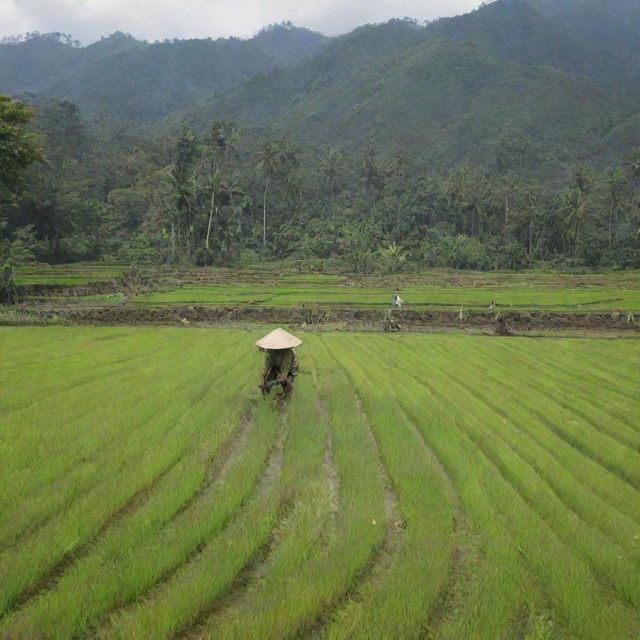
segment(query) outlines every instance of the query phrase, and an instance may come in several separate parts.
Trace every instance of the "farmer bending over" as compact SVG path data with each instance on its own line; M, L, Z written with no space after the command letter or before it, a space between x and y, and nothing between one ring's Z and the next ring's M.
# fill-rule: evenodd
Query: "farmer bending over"
M266 353L261 389L264 395L269 393L272 387L281 385L285 395L290 394L293 389L293 382L298 370L298 361L294 348L302 344L301 340L282 329L278 328L256 342L256 346Z

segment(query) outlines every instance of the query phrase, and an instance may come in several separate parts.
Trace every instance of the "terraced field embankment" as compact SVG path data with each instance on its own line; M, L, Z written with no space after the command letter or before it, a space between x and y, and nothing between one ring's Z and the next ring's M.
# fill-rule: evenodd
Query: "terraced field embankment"
M127 638L550 638L633 639L640 634L640 341L631 339L498 339L475 336L414 335L306 334L300 351L301 369L292 398L285 405L259 396L257 386L262 359L253 345L257 332L213 329L55 327L0 329L2 407L0 440L0 639Z
M308 307L254 307L170 306L147 308L123 305L105 307L85 308L73 308L56 311L59 316L75 324L102 325L132 325L153 324L162 325L195 324L202 326L241 323L286 324L299 327L311 326L332 328L338 325L343 329L356 330L381 330L384 325L385 311L378 309L351 309ZM629 333L640 332L640 316L617 312L583 313L541 311L535 312L499 311L511 330L517 333L526 334L533 331L556 330L569 330L612 331ZM492 332L496 326L496 311L465 311L461 317L459 312L448 310L421 310L404 309L393 312L393 320L405 331L437 330L444 327L460 330L477 329Z
M554 272L488 273L435 270L412 274L352 276L241 269L193 269L151 268L141 271L133 267L96 267L92 270L89 266L34 267L33 272L22 275L22 301L13 315L0 312L0 323L19 323L60 321L81 324L186 324L216 325L233 322L332 327L338 325L349 330L380 330L394 291L398 288L405 303L401 310L394 310L393 321L404 330L417 331L446 328L493 330L498 312L516 333L551 330L582 330L632 332L640 329L640 273L622 272L575 274Z

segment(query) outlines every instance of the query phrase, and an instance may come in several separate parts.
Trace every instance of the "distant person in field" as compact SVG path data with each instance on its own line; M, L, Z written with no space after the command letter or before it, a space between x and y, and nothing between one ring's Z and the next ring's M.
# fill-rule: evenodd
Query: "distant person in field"
M396 288L393 295L391 307L385 312L383 327L383 331L395 331L400 330L400 325L393 320L392 315L393 310L401 308L405 301L399 296L398 289Z
M501 313L498 313L495 319L496 323L495 331L495 335L501 336L505 336L512 335L512 333L506 323Z
M266 353L261 388L263 394L269 394L272 388L280 385L284 395L289 395L293 389L293 385L298 369L298 360L294 348L302 345L302 340L282 329L278 328L266 335L255 343L258 348Z

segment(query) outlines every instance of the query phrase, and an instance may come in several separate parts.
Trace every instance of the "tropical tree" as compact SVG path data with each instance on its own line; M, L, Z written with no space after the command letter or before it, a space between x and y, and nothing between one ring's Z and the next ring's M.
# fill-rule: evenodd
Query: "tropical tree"
M232 161L237 160L238 152L239 133L236 124L232 122L216 121L212 126L209 133L210 144L203 155L203 162L207 176L209 195L210 193L207 230L205 238L205 250L209 251L212 223L215 215L218 211L216 200L216 195L221 187L221 182L230 174Z
M9 197L15 190L22 178L24 170L33 163L42 160L42 150L38 144L36 135L27 132L27 126L32 119L34 112L24 104L8 97L0 95L0 199Z
M341 178L345 170L345 153L338 147L334 146L321 153L320 158L320 170L327 182L333 210L333 203L335 195L339 192L339 187Z
M22 181L24 171L29 165L42 159L36 136L28 132L26 128L33 116L33 111L23 104L5 96L0 96L0 207L7 202L14 200L15 193ZM0 218L0 303L15 304L16 294L13 275L15 265L33 258L32 248L35 244L35 235L31 225L16 230L14 234L9 234L9 226L7 218Z
M263 228L262 241L263 247L266 247L266 216L268 191L271 183L274 178L280 171L286 158L286 153L282 141L278 140L266 140L261 145L256 155L257 169L262 173L264 180L263 205Z
M616 240L618 223L618 217L625 204L625 199L626 179L622 168L615 168L610 173L605 182L606 188L606 204L608 224L608 245L611 249Z
M396 273L402 271L407 261L407 257L404 249L395 242L389 242L378 249L379 262L383 271L387 273Z
M365 152L362 162L361 169L361 180L367 192L373 194L373 204L384 188L384 178L382 170L379 166L377 157L375 151L372 147L368 147Z
M560 207L559 213L564 223L568 248L573 247L574 254L577 253L581 233L587 221L591 211L591 204L590 197L581 189L576 187L571 189L563 196Z
M485 175L477 167L467 164L458 167L452 172L443 185L447 204L458 232L465 233L473 236L482 232L486 215L486 206L488 201L489 189Z
M186 256L189 261L192 257L194 233L194 219L196 211L196 182L194 178L193 165L196 154L196 139L189 127L184 126L176 144L174 161L171 173L173 184L173 194L172 194L174 217L171 230L172 244L172 260L175 261L176 245L176 233L184 235L186 243Z

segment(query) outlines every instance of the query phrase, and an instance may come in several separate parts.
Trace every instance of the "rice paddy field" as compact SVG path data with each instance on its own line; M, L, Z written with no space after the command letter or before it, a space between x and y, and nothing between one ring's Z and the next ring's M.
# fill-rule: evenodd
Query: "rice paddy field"
M262 357L252 344L265 330L128 327L4 327L0 329L0 634L1 640L86 638L153 639L373 638L484 639L638 639L640 631L640 340L601 338L499 338L465 335L301 333L300 371L292 397L285 402L258 394Z
M77 263L70 265L56 265L42 264L24 265L19 268L15 281L18 286L33 285L48 285L69 286L84 285L108 281L123 274L127 267L123 265L112 265L96 263Z
M577 311L617 311L640 312L640 285L626 288L611 288L587 284L564 288L541 285L536 283L526 282L524 286L511 283L507 286L494 285L474 286L470 285L449 286L441 284L425 285L409 284L401 288L401 296L411 308L426 309L434 308L453 309L487 309L492 302L503 308L518 310ZM331 307L388 308L395 287L391 283L353 288L342 286L301 286L293 284L279 283L273 286L264 286L224 284L200 286L185 285L179 288L139 295L130 301L134 306L193 305L232 306L258 305L287 307L305 305Z
M24 288L39 286L38 291L26 294L30 302L95 306L121 305L125 294L128 307L151 308L191 305L222 307L301 307L387 309L397 286L407 308L418 310L487 310L492 302L504 310L585 313L640 313L640 271L600 273L567 273L538 271L516 272L476 272L436 269L415 274L350 276L336 274L298 273L289 267L280 272L271 268L217 269L213 268L177 269L166 267L141 268L147 284L133 292L124 283L129 266L125 265L80 264L76 265L34 265L20 268L16 283ZM73 295L73 286L102 285L97 291ZM68 288L67 292L46 289L47 284Z

